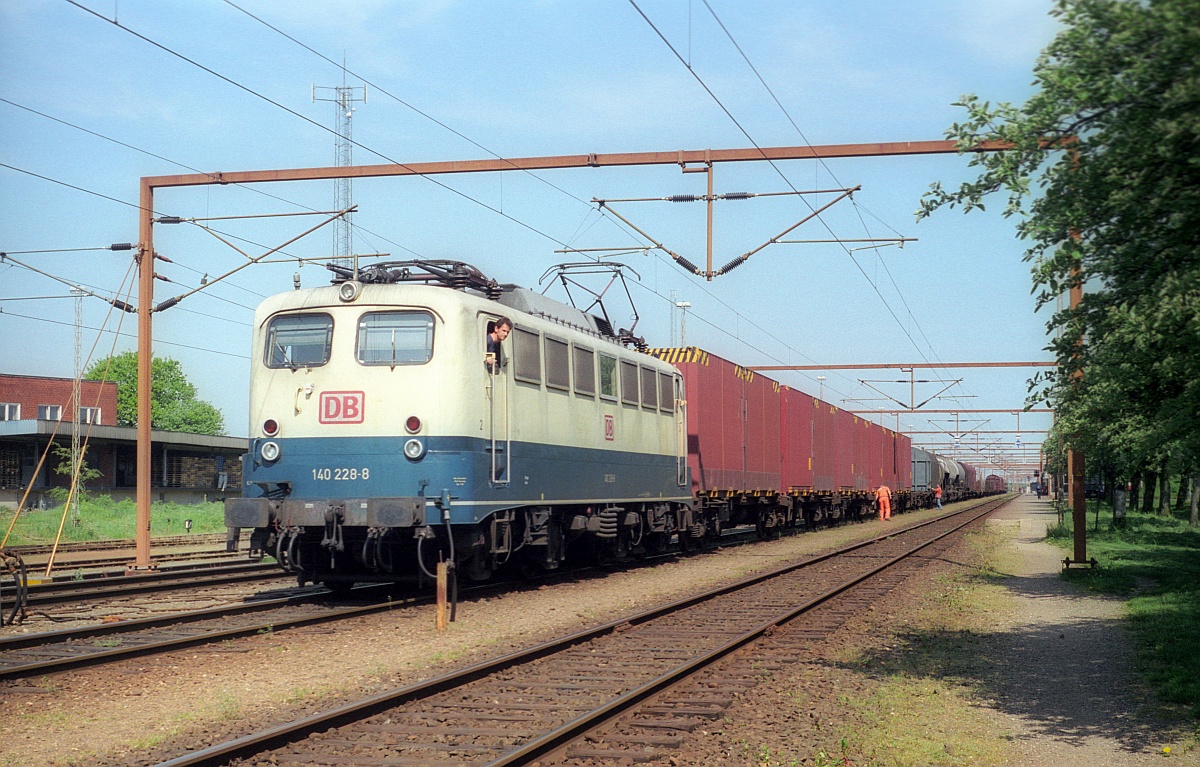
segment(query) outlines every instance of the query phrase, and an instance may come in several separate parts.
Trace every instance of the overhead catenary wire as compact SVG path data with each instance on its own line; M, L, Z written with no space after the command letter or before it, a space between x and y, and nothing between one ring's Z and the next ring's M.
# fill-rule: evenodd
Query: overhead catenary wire
M344 62L340 64L297 38L229 0L223 0L226 4L293 43L392 99L417 114L467 142L498 160L507 159L493 150L389 91L389 90L359 73L346 67ZM594 210L588 201L553 183L528 169L519 169L525 174ZM617 226L615 222L602 214L604 219Z
M134 36L143 41L253 96L266 102L323 131L338 136L338 132L235 80L138 32L114 19L110 19L74 0L63 0L71 5ZM563 246L567 245L555 237L489 204L449 185L432 176L413 172L419 177L449 192L484 208L542 237ZM398 167L409 169L408 165L398 161L385 154L350 137L343 137L349 143Z
M707 0L702 0L706 8L750 69L806 145L812 146L803 132L737 41ZM913 313L895 280L884 262L883 266L905 309L934 358L940 360L936 350ZM899 237L899 232L855 200L851 202L866 232L870 230L862 216L864 210ZM818 163L837 183L842 184L823 158L818 158Z
M211 353L243 360L249 360L249 355L231 353L224 351L164 340L155 337L155 344L165 345ZM16 313L0 308L0 315L70 327L75 327L74 323L34 316ZM115 331L84 325L84 329L110 333ZM137 335L123 332L118 334L124 338L136 339Z
M60 118L4 98L0 97L0 102L25 111L101 139L193 172L215 178L215 175L174 159L163 156ZM252 192L309 211L315 210L301 203L270 193L256 185L237 183L232 185ZM423 256L401 244L352 222L356 230L379 238L418 257Z
M685 59L638 5L636 0L629 0L631 5L698 83L754 147L761 152L761 147L735 117L703 79ZM923 359L927 359L924 352L890 304L850 249L843 245L843 249L852 262L867 281L897 325ZM723 24L706 2L706 6L738 50L757 75L757 71ZM796 188L774 161L767 159L764 152L764 158L791 189L795 192ZM920 327L897 286L897 294L915 324ZM823 219L818 216L817 220L834 238L838 237ZM811 209L812 207L805 198L801 196L801 201ZM932 350L932 348L922 329L920 333ZM759 80L766 86L760 75ZM893 287L896 287L894 279L892 279ZM801 137L807 142L801 132Z

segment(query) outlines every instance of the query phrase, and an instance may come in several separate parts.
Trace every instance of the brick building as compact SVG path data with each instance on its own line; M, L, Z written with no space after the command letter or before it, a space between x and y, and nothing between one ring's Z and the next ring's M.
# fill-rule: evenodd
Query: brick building
M33 480L27 506L45 506L55 504L48 492L53 487L69 487L70 477L53 470L63 460L47 447L52 442L69 450L72 440L74 406L71 379L0 374L0 505L15 506ZM218 499L241 493L241 457L247 450L246 438L221 437L154 430L152 434L152 494L155 499L186 503ZM86 484L87 491L119 498L136 496L136 428L117 426L117 384L82 381L78 419L80 445L86 443L86 463L101 474Z

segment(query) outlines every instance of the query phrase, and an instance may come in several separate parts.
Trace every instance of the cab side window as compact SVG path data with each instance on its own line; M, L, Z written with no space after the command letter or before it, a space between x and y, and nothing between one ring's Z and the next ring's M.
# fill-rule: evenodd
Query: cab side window
M620 364L621 386L622 394L621 401L625 404L636 406L639 404L639 384L638 367L636 363L621 359Z
M513 342L513 353L514 375L517 380L540 385L542 380L540 337L538 333L519 328L514 328L510 337Z
M606 399L615 401L617 397L617 358L601 353L599 356L599 364L600 394L602 399Z
M591 398L595 395L596 390L595 373L595 356L593 351L584 347L574 346L574 387L577 394Z
M570 387L570 365L569 346L567 342L547 336L545 342L546 383L548 387L564 391L568 391Z

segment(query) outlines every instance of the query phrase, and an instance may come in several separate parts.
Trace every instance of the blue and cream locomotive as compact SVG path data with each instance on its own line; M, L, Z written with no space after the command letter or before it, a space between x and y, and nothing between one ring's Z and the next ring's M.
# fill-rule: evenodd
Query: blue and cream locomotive
M332 285L268 297L256 311L253 338L249 451L244 459L245 497L226 500L226 524L252 530L251 548L269 554L301 580L341 586L357 581L391 580L431 570L439 560L453 561L460 572L478 580L506 563L554 569L572 551L616 558L632 550L664 549L675 532L693 527L682 379L674 367L628 346L629 334L614 333L607 320L522 288L498 284L460 262L422 261L382 264L336 277ZM502 316L514 324L496 365L485 364L486 336Z

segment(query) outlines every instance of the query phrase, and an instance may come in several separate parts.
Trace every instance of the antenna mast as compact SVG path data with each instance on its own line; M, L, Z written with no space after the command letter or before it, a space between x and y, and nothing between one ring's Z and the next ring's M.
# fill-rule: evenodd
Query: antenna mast
M359 102L366 104L367 98L366 86L347 86L346 81L346 69L343 61L343 85L330 87L312 85L312 99L314 103L319 100L333 103L335 107L335 167L352 167L352 117L357 108L352 105ZM354 264L351 213L347 214L334 221L334 263L350 268ZM336 196L335 205L337 210L345 210L353 206L352 177L340 177L335 180ZM328 96L317 97L316 90L333 92Z

